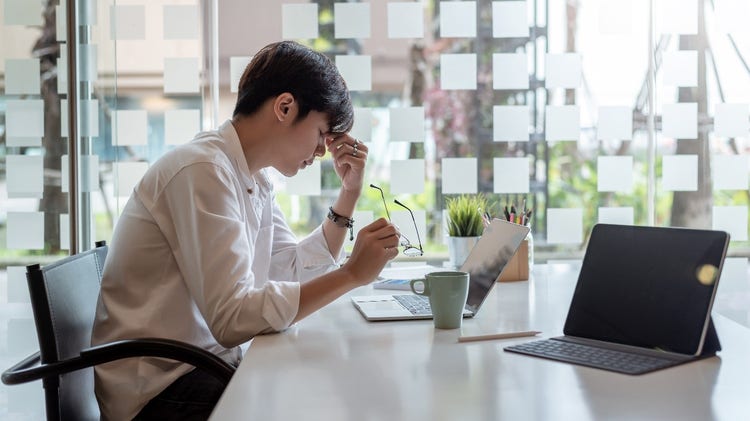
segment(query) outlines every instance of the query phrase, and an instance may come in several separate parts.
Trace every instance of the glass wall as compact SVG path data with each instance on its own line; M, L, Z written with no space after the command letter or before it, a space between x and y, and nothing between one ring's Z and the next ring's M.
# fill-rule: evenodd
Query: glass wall
M294 39L328 55L337 64L353 95L356 118L353 134L371 148L366 180L412 208L429 257L446 256L444 210L446 198L483 192L495 205L487 211L499 217L504 207L530 210L537 263L562 259L581 259L591 227L597 222L723 229L732 235L729 257L719 297L726 314L749 325L750 311L736 300L748 291L750 126L750 35L743 18L750 15L750 3L744 0L390 1L220 0L79 0L75 79L77 119L69 132L67 6L61 1L0 0L0 368L6 368L37 348L23 265L51 261L72 251L90 248L95 240L108 240L129 193L147 168L165 152L231 117L239 77L254 52L270 42ZM291 225L301 236L320 223L339 186L327 156L292 178L275 177L277 197ZM39 418L43 409L40 384L0 388L0 417ZM357 207L355 229L385 214L378 191L367 188ZM393 206L390 215L410 239L416 237L409 213ZM76 134L75 159L69 160L70 132ZM70 191L77 192L74 212L69 205ZM70 162L78 183L70 189Z

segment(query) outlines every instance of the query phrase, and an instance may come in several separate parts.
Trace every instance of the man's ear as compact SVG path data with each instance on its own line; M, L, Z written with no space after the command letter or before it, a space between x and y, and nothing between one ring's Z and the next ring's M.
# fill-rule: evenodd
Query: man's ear
M296 102L292 94L286 92L277 96L274 102L274 113L280 122L293 122L296 115Z

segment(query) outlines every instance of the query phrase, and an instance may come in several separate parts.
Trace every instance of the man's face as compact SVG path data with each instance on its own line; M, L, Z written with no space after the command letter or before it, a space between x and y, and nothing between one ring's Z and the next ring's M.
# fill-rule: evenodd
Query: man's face
M326 148L325 138L329 136L328 129L328 117L323 113L315 111L311 111L306 117L292 124L289 128L287 133L284 137L279 153L283 155L279 157L276 169L283 174L290 177L294 175L300 170L305 168L313 163L315 157L321 157L325 154Z

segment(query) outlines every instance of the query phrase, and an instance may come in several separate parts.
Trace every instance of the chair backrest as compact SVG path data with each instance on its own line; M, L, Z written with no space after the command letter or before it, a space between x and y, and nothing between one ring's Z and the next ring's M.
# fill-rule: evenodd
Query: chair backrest
M103 268L108 249L104 242L98 242L97 248L71 256L43 267L32 265L27 267L27 279L40 348L41 363L50 363L78 356L81 350L90 347L91 335L95 315ZM88 368L53 378L44 379L45 396L47 415L47 419L99 419L99 410L94 393L93 368Z

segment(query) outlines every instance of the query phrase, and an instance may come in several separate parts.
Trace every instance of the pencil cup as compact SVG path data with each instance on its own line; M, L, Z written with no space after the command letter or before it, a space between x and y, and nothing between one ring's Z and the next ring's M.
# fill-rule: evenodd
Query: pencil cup
M415 294L428 296L433 315L433 319L435 328L446 329L453 329L461 327L465 305L468 293L469 281L469 275L467 272L455 271L443 271L426 274L425 279L416 279L411 281L410 285L411 289ZM420 283L424 284L424 290L418 291L414 286Z

